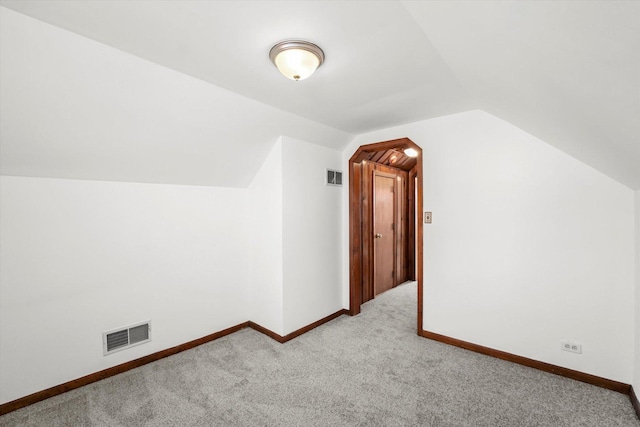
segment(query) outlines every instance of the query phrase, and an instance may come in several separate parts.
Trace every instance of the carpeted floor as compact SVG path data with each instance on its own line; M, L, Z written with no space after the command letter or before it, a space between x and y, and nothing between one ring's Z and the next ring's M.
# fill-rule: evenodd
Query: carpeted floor
M362 314L355 317L343 316L285 344L280 344L257 332L247 329L199 347L0 417L0 426L344 426L599 426L640 426L629 400L628 396L418 337L415 332L416 284L408 283L388 292L363 306Z

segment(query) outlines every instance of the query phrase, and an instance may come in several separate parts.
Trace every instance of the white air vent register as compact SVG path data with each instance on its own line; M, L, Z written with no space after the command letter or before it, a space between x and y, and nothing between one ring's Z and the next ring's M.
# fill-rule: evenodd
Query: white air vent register
M335 170L327 169L326 180L326 185L335 186L343 186L342 181L343 173L344 172Z
M146 321L105 332L103 332L103 354L106 355L138 345L142 344L151 340L151 330L150 321Z

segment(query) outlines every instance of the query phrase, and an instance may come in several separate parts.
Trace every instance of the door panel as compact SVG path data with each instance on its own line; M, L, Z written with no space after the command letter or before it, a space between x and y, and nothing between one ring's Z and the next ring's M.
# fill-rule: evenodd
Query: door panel
M395 286L396 269L395 254L396 245L395 226L394 227L396 210L395 197L395 187L396 181L394 176L390 176L376 172L374 176L374 288L375 296Z

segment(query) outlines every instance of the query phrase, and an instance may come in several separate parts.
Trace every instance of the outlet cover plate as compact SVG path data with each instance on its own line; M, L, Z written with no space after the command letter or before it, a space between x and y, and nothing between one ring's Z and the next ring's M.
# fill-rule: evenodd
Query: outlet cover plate
M576 353L578 354L582 354L582 346L581 344L569 341L564 340L562 341L561 342L561 350Z

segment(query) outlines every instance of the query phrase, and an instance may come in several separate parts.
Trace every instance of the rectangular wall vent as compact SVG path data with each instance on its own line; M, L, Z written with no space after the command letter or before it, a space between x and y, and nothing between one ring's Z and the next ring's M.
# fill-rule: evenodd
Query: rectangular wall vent
M151 340L151 330L150 321L146 321L120 328L105 332L103 332L103 354L106 355L147 342Z
M343 173L344 172L335 170L327 169L326 180L326 185L337 186L342 186L343 184L342 183Z

